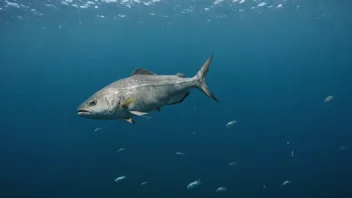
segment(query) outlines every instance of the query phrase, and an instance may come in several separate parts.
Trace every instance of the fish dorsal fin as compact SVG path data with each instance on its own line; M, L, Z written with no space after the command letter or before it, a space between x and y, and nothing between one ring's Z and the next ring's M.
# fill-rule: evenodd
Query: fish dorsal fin
M131 76L138 75L156 75L156 74L152 72L145 69L140 68L135 70L134 70L132 74L131 75Z
M177 73L176 76L183 78L185 78L185 75L182 73Z

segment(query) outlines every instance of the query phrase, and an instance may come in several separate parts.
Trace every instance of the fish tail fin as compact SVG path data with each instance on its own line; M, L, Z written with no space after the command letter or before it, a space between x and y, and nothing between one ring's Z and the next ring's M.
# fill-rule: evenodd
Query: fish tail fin
M194 78L195 79L197 83L197 87L204 93L209 97L214 100L218 102L220 102L219 101L209 89L207 85L206 84L206 76L209 69L209 68L213 55L211 55L208 59L203 65Z

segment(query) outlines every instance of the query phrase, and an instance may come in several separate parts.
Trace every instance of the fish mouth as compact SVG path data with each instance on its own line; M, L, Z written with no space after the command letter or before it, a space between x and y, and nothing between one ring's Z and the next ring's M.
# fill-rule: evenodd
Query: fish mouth
M77 112L79 116L88 116L93 114L93 112L91 110L83 108L79 109L78 108Z

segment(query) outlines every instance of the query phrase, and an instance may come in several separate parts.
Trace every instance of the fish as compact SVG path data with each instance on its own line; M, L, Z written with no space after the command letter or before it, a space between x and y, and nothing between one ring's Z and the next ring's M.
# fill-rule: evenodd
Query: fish
M225 127L228 128L232 127L234 124L239 123L235 120L233 121L231 121L226 124Z
M94 131L96 132L101 131L102 131L102 128L96 128Z
M333 99L333 96L328 96L324 99L324 103L328 102Z
M160 111L160 108L169 105L174 105L182 103L189 95L191 89L196 88L201 90L206 95L214 101L219 102L219 101L209 89L206 83L206 78L213 55L211 55L206 61L194 77L186 78L184 74L180 73L173 75L158 75L155 73L148 70L139 68L133 71L132 76L118 80L106 86L98 91L78 106L77 111L78 116L91 119L102 120L112 120L123 119L132 124L135 124L133 117L138 116L149 118L147 114L152 111Z
M176 155L182 155L183 157L184 153L180 152L176 152Z
M142 186L147 184L149 182L147 181L143 182L142 181L141 186Z
M226 187L218 187L216 190L216 192L223 192L227 191Z
M200 179L197 180L192 182L188 184L186 188L190 190L191 189L195 188L200 185L202 184L200 180Z
M324 99L324 103L328 102L334 99L334 96L335 92L332 96L328 96Z
M117 177L115 180L115 182L119 182L127 178L125 177L127 176L119 176L121 177Z
M292 183L291 181L287 180L285 181L280 185L285 186Z

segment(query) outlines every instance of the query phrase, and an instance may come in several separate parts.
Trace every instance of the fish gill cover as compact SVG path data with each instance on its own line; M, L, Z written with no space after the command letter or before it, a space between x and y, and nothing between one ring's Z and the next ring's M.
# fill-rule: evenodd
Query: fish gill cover
M324 0L78 0L0 0L0 83L1 87L0 178L0 197L127 197L286 197L352 198L351 188L351 117L352 31L351 2L346 0L330 1ZM123 120L95 120L83 119L77 115L77 106L94 93L114 81L129 77L136 68L143 68L158 75L184 74L185 78L193 78L209 55L214 55L206 80L209 88L221 102L216 103L194 88L184 102L147 113L151 118L137 116L133 125Z

